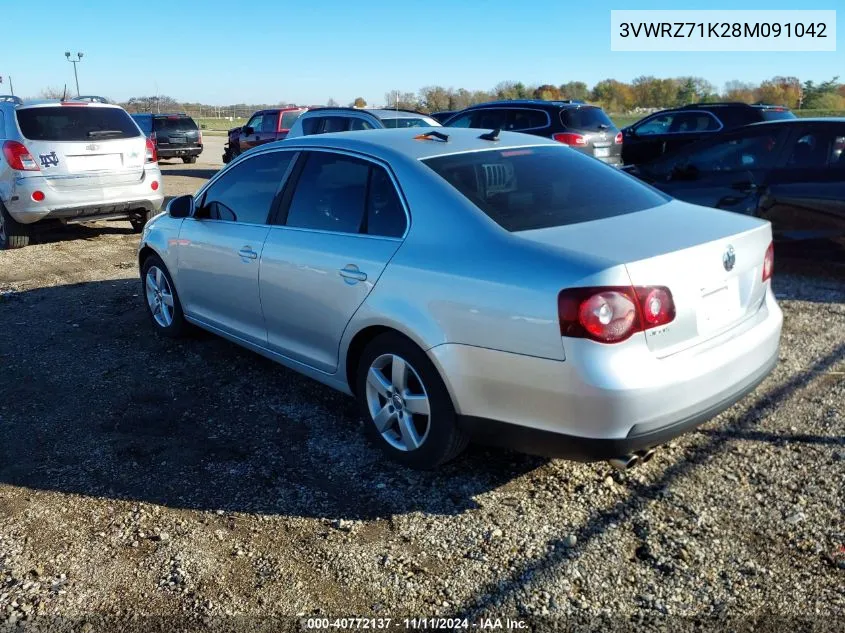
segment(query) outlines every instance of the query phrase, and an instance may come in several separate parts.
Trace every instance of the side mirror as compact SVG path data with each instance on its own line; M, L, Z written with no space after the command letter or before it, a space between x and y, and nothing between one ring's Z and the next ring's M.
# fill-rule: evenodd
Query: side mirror
M242 129L242 133L246 136L252 135L255 132L253 128L249 126L244 126Z
M184 195L173 198L167 205L167 211L168 215L174 218L183 218L190 217L194 211L194 197L191 195Z

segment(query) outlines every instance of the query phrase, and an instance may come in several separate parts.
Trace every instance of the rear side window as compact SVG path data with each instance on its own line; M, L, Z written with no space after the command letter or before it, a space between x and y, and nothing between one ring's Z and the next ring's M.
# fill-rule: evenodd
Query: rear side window
M322 117L315 116L303 119L302 123L303 133L305 135L312 135L318 133L322 121Z
M628 214L665 204L670 198L630 177L589 157L565 147L534 147L483 151L431 158L424 162L494 221L507 230L513 232L562 226Z
M676 133L680 134L707 131L718 131L721 127L720 123L712 114L705 112L683 112L676 114L669 128L669 133Z
M189 117L154 117L154 131L161 132L196 131L198 128L195 122Z
M362 160L343 155L326 152L313 152L307 155L305 165L298 180L291 201L285 224L292 227L352 234L363 234L387 237L402 237L406 227L406 216L398 193L390 177L385 169Z
M302 115L302 111L286 111L282 113L281 120L280 128L284 130L285 129L290 129L293 125L296 120Z
M124 110L116 108L85 106L38 107L21 109L16 110L17 120L22 133L25 138L36 141L90 141L94 139L121 139L137 137L141 135L140 131L129 115Z
M561 113L561 121L565 127L574 129L596 131L613 127L613 123L602 109L594 107L584 107L580 108L572 108L564 109Z
M501 129L506 129L509 116L509 111L504 109L482 109L475 113L476 118L472 127L478 128Z
M381 120L385 128L403 128L426 127L430 127L431 123L421 118L387 118L389 119L382 118Z
M350 124L350 131L371 130L375 127L367 121L356 117L351 119Z
M549 123L549 119L547 115L544 111L525 109L527 110L517 109L512 110L508 121L504 129L516 131L546 127Z
M323 118L323 126L320 131L321 133L342 132L348 130L350 121L348 117L331 116Z

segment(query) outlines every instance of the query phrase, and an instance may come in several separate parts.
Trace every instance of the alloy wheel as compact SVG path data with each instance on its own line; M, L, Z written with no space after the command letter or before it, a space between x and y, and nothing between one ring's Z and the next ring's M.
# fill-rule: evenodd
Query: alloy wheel
M420 376L413 366L400 356L393 354L383 354L374 360L368 370L366 386L366 399L369 412L377 430L385 441L395 448L402 451L411 451L420 448L427 439L431 426L429 397Z
M168 281L167 277L161 269L156 266L151 266L147 272L145 280L145 289L148 306L154 319L158 325L165 328L170 326L173 322L174 306L174 302L172 290Z

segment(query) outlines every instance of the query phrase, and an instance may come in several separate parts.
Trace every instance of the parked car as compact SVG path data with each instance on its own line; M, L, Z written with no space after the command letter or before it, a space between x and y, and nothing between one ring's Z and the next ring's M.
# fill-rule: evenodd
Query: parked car
M480 104L464 109L446 121L444 125L448 127L464 127L516 131L552 139L609 164L621 166L622 135L604 111L599 107L571 101L510 100Z
M137 233L160 208L163 200L162 183L154 146L142 133L129 115L118 106L75 101L67 102L52 101L20 104L0 101L0 142L2 149L0 160L0 249L23 247L29 243L34 223L52 220L71 223L99 220L128 219Z
M293 123L309 108L301 107L282 107L259 111L253 114L245 126L232 128L228 132L228 142L224 146L223 163L227 163L245 151L261 145L286 138Z
M198 156L203 152L203 144L202 133L196 123L191 117L184 113L152 114L139 113L132 116L141 129L152 141L156 148L157 154L160 159L181 158L184 163L189 164L196 163Z
M622 154L624 164L643 164L686 145L721 132L750 124L764 121L794 119L795 115L787 107L764 104L726 103L698 103L654 113L627 127L622 130L624 140Z
M437 121L442 124L457 112L456 110L448 110L444 111L440 111L431 113L430 116Z
M416 111L397 109L367 109L332 107L311 109L297 120L289 133L288 138L295 138L303 136L335 132L392 128L440 127L440 123L428 115Z
M217 174L193 196L178 197L144 230L138 254L145 306L155 330L165 336L181 336L189 323L205 328L358 399L367 432L388 455L414 467L431 468L457 455L471 437L504 441L514 448L582 459L616 458L621 468L648 457L654 447L716 415L752 390L777 363L782 316L770 286L773 258L769 222L676 201L629 176L548 139L504 132L498 135L460 128L370 130L294 138L246 153Z
M108 104L109 100L104 97L93 95L82 95L69 99L72 101L84 101L94 103Z
M626 170L674 197L697 204L728 210L769 220L776 239L812 239L845 235L845 118L796 119L749 125L687 146L647 164L631 167Z
M14 95L0 95L0 102L13 103L18 105L23 104L23 99Z

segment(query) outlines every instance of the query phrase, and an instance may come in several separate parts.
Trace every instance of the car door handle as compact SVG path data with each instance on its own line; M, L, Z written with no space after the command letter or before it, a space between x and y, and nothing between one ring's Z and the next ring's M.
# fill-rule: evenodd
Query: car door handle
M755 191L758 189L757 185L749 181L739 181L731 184L731 188L732 188L743 193L750 193Z
M250 246L246 246L239 251L239 255L243 258L251 259L255 259L258 257L258 253L252 250Z
M345 267L339 271L340 275L344 278L353 282L358 281L364 281L367 279L367 275L362 271L354 264L350 264Z

